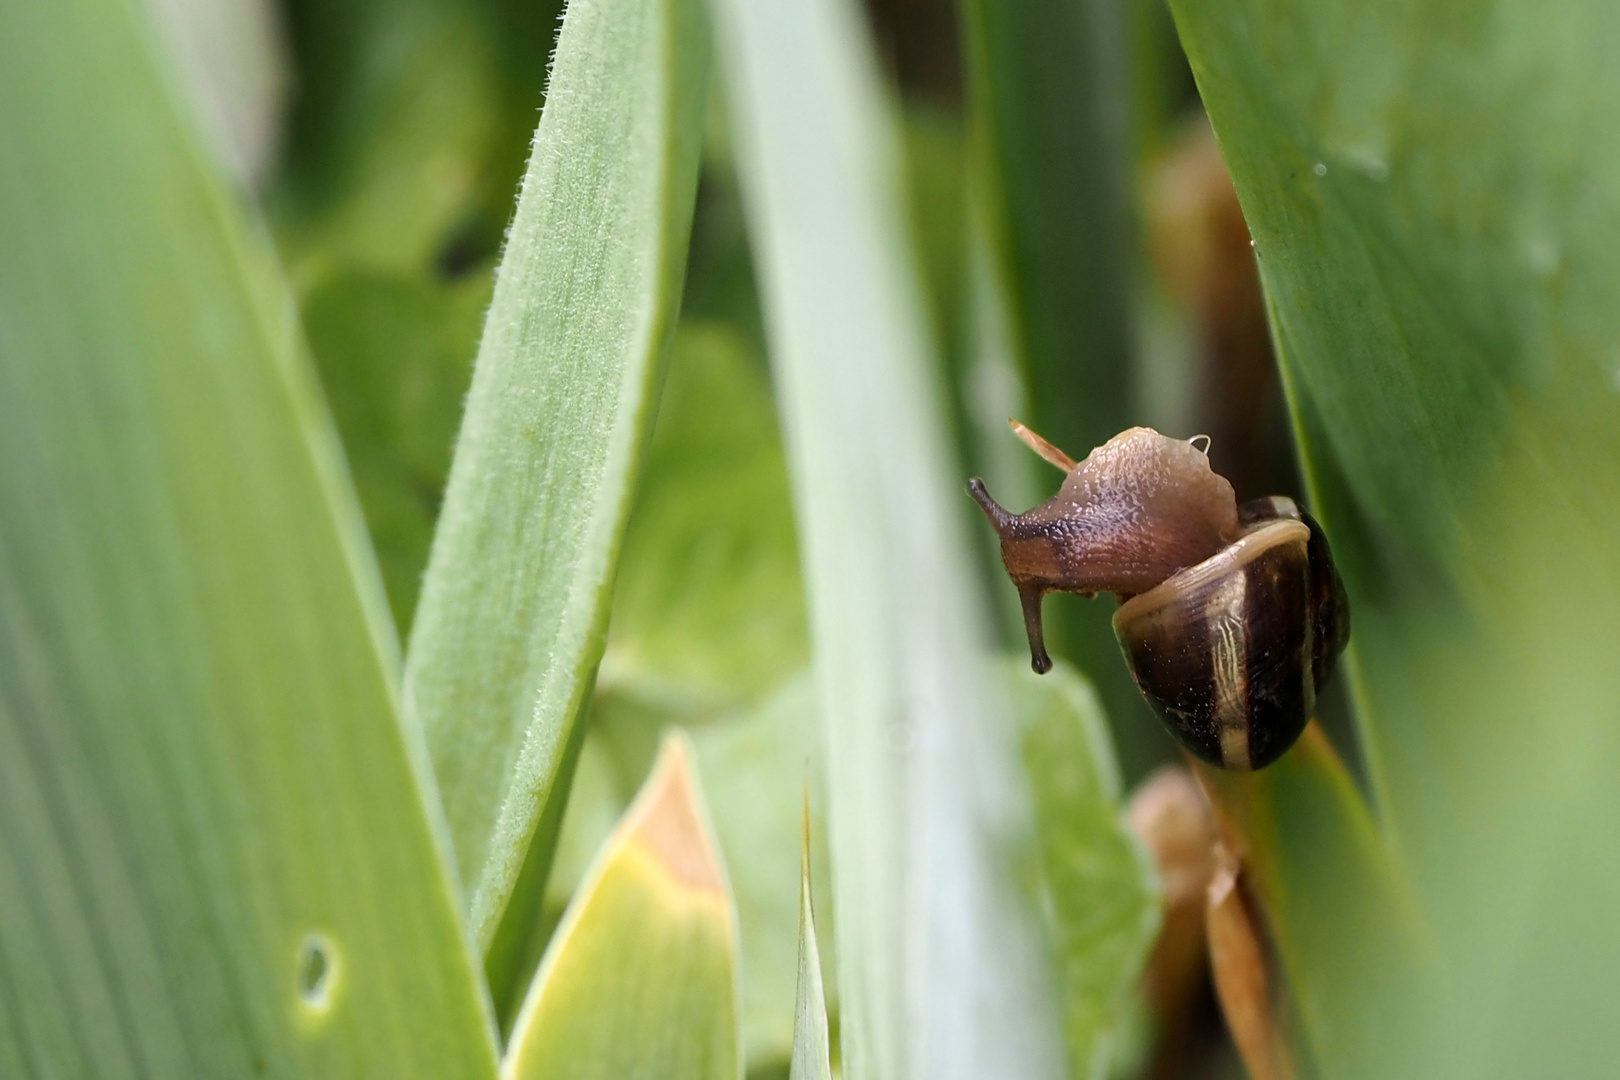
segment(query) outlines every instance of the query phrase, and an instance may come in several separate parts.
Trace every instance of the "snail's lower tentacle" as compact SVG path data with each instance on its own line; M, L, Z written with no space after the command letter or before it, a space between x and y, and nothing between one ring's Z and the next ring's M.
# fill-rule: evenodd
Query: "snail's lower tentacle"
M1053 666L1044 644L1044 634L1041 614L1042 590L1032 587L1020 588L1020 597L1031 654L1032 669L1038 674L1046 674Z

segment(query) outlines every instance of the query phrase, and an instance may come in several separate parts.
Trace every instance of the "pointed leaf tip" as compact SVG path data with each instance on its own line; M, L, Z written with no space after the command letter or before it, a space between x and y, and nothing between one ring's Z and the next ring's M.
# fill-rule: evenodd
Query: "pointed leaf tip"
M665 738L653 773L642 796L644 802L629 821L629 834L673 879L695 890L724 894L727 885L699 805L693 781L691 749L683 737L674 735Z

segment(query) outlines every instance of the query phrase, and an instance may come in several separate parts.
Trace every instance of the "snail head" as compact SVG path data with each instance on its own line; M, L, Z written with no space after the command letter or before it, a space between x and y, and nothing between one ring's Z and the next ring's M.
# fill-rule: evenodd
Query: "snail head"
M1211 469L1206 455L1207 439L1179 440L1141 426L1115 436L1078 463L1016 421L1013 430L1042 457L1067 473L1059 491L1047 501L1019 515L1000 507L977 477L967 485L999 536L1004 566L1019 592L1035 671L1043 673L1050 669L1041 620L1041 598L1049 591L1063 591L1089 596L1111 591L1123 599L1155 587L1180 569L1200 563L1237 538L1241 531L1235 497L1230 484Z

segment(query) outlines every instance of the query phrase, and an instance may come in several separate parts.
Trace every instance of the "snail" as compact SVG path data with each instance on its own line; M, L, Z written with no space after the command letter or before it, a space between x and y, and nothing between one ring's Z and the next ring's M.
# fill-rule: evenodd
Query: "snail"
M1231 485L1207 463L1208 438L1173 439L1148 428L1129 428L1078 462L1015 421L1014 430L1036 453L1068 474L1055 497L1021 515L999 507L976 477L967 486L999 535L1003 562L1020 596L1034 671L1044 674L1052 666L1042 638L1041 603L1046 592L1115 593L1121 603L1112 622L1131 674L1143 696L1180 744L1205 762L1235 770L1259 769L1276 760L1300 735L1349 635L1349 604L1320 526L1285 496L1237 504Z

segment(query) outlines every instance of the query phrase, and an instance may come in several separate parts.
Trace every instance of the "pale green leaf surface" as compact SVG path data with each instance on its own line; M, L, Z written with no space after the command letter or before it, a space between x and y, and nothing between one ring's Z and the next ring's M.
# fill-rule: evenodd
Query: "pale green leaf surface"
M678 300L694 193L707 66L702 14L693 0L580 0L568 9L528 172L502 260L413 631L405 678L406 715L426 733L452 830L472 935L487 948L533 844L529 878L543 882L578 743L577 719L601 652L614 566Z
M799 924L795 1015L792 1052L789 1080L832 1080L830 1057L831 1045L812 897L809 823L806 819L802 850L799 898Z
M0 420L0 1076L493 1076L489 1018L461 930L425 752L402 737L392 695L396 650L332 432L286 316L287 302L265 248L165 91L132 4L78 0L0 5Z
M1385 1044L1397 1071L1416 1075L1440 1061L1461 1076L1533 1075L1553 1051L1564 1075L1598 1075L1620 1056L1620 1031L1608 1017L1620 980L1609 958L1620 951L1620 868L1606 839L1620 833L1620 798L1605 765L1620 756L1620 669L1611 655L1620 602L1620 366L1614 344L1620 330L1620 71L1611 61L1620 10L1606 3L1326 3L1306 8L1254 0L1172 5L1254 237L1312 489L1350 591L1355 617L1349 666L1377 808L1444 953L1445 991L1414 1038Z
M651 775L603 848L559 926L516 1023L502 1069L505 1080L581 1080L634 1077L644 1080L738 1080L742 1074L738 1043L736 922L734 909L698 782L690 746L679 735L666 739Z
M1031 843L1028 802L1006 727L982 663L987 621L956 500L964 498L941 421L941 402L902 222L896 133L856 7L844 0L721 1L714 9L726 60L728 98L787 440L807 585L818 704L825 734L843 1070L850 1080L1057 1075L1063 1067L1057 1012L1035 915L1016 888L1017 855Z
M1160 925L1160 896L1155 872L1124 820L1120 780L1104 715L1092 686L1063 664L1037 677L1022 656L1007 662L1007 676L1035 807L1041 885L1052 943L1057 956L1071 1077L1102 1078L1118 1055L1135 989Z

